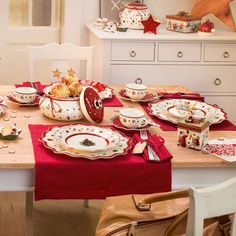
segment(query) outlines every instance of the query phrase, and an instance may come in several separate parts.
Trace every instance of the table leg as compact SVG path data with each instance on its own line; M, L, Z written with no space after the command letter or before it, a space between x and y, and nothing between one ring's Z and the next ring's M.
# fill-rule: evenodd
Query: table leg
M24 235L29 236L33 236L33 192L26 192L26 234Z

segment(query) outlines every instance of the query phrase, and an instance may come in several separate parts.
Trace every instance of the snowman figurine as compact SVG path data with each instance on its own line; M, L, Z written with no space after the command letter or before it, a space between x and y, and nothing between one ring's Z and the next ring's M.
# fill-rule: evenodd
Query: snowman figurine
M198 31L199 34L208 35L212 35L215 31L214 23L212 22L208 19L203 23L202 23Z

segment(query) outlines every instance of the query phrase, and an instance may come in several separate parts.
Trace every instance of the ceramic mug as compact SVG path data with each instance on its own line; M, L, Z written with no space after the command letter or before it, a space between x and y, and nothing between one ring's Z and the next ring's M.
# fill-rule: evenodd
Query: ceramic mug
M145 117L144 112L143 112L140 110L133 108L123 108L125 109L121 109L119 113L119 117L120 121L124 127L131 128L140 128L145 126L148 124L148 120Z
M136 100L140 100L144 98L147 94L147 86L142 84L139 84L131 83L126 85L126 95L132 99Z
M12 97L17 101L20 103L25 103L25 104L29 103L33 103L35 99L37 91L37 90L31 87L20 87L10 92Z

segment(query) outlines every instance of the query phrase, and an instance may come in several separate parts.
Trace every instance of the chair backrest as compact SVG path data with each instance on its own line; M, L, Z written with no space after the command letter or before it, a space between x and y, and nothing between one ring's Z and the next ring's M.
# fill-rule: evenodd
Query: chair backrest
M36 61L49 61L51 65L51 71L58 69L60 72L65 72L71 68L70 61L86 61L86 79L91 79L92 73L92 59L93 47L82 47L67 43L60 44L56 43L51 43L46 45L40 46L28 46L29 64L29 81L33 81L34 75L34 67Z
M231 236L236 236L236 220L235 216L236 210L236 177L215 186L201 189L190 188L190 204L188 216L187 229L187 236L198 236L203 235L203 220L209 218L229 214L233 214L232 226L231 227Z

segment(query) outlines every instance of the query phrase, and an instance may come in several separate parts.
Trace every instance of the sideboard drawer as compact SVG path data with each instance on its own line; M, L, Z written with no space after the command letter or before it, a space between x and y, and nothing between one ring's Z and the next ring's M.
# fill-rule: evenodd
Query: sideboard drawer
M120 60L129 61L154 61L155 55L155 43L131 43L123 42L125 43L119 42L112 42L112 49L111 56L111 60L115 60L120 61Z
M223 62L225 61L232 62L236 61L236 44L222 44L206 43L205 46L205 56L204 54L205 61L218 62Z
M119 65L111 65L111 76L110 83L112 84L133 83L137 81L140 82L141 80L143 84L156 85L181 85L186 87L194 91L215 93L236 93L236 80L233 78L236 73L236 67L230 66L210 66L186 65Z
M161 61L181 61L179 62L187 61L196 62L201 60L201 43L159 43L159 47L158 60Z

